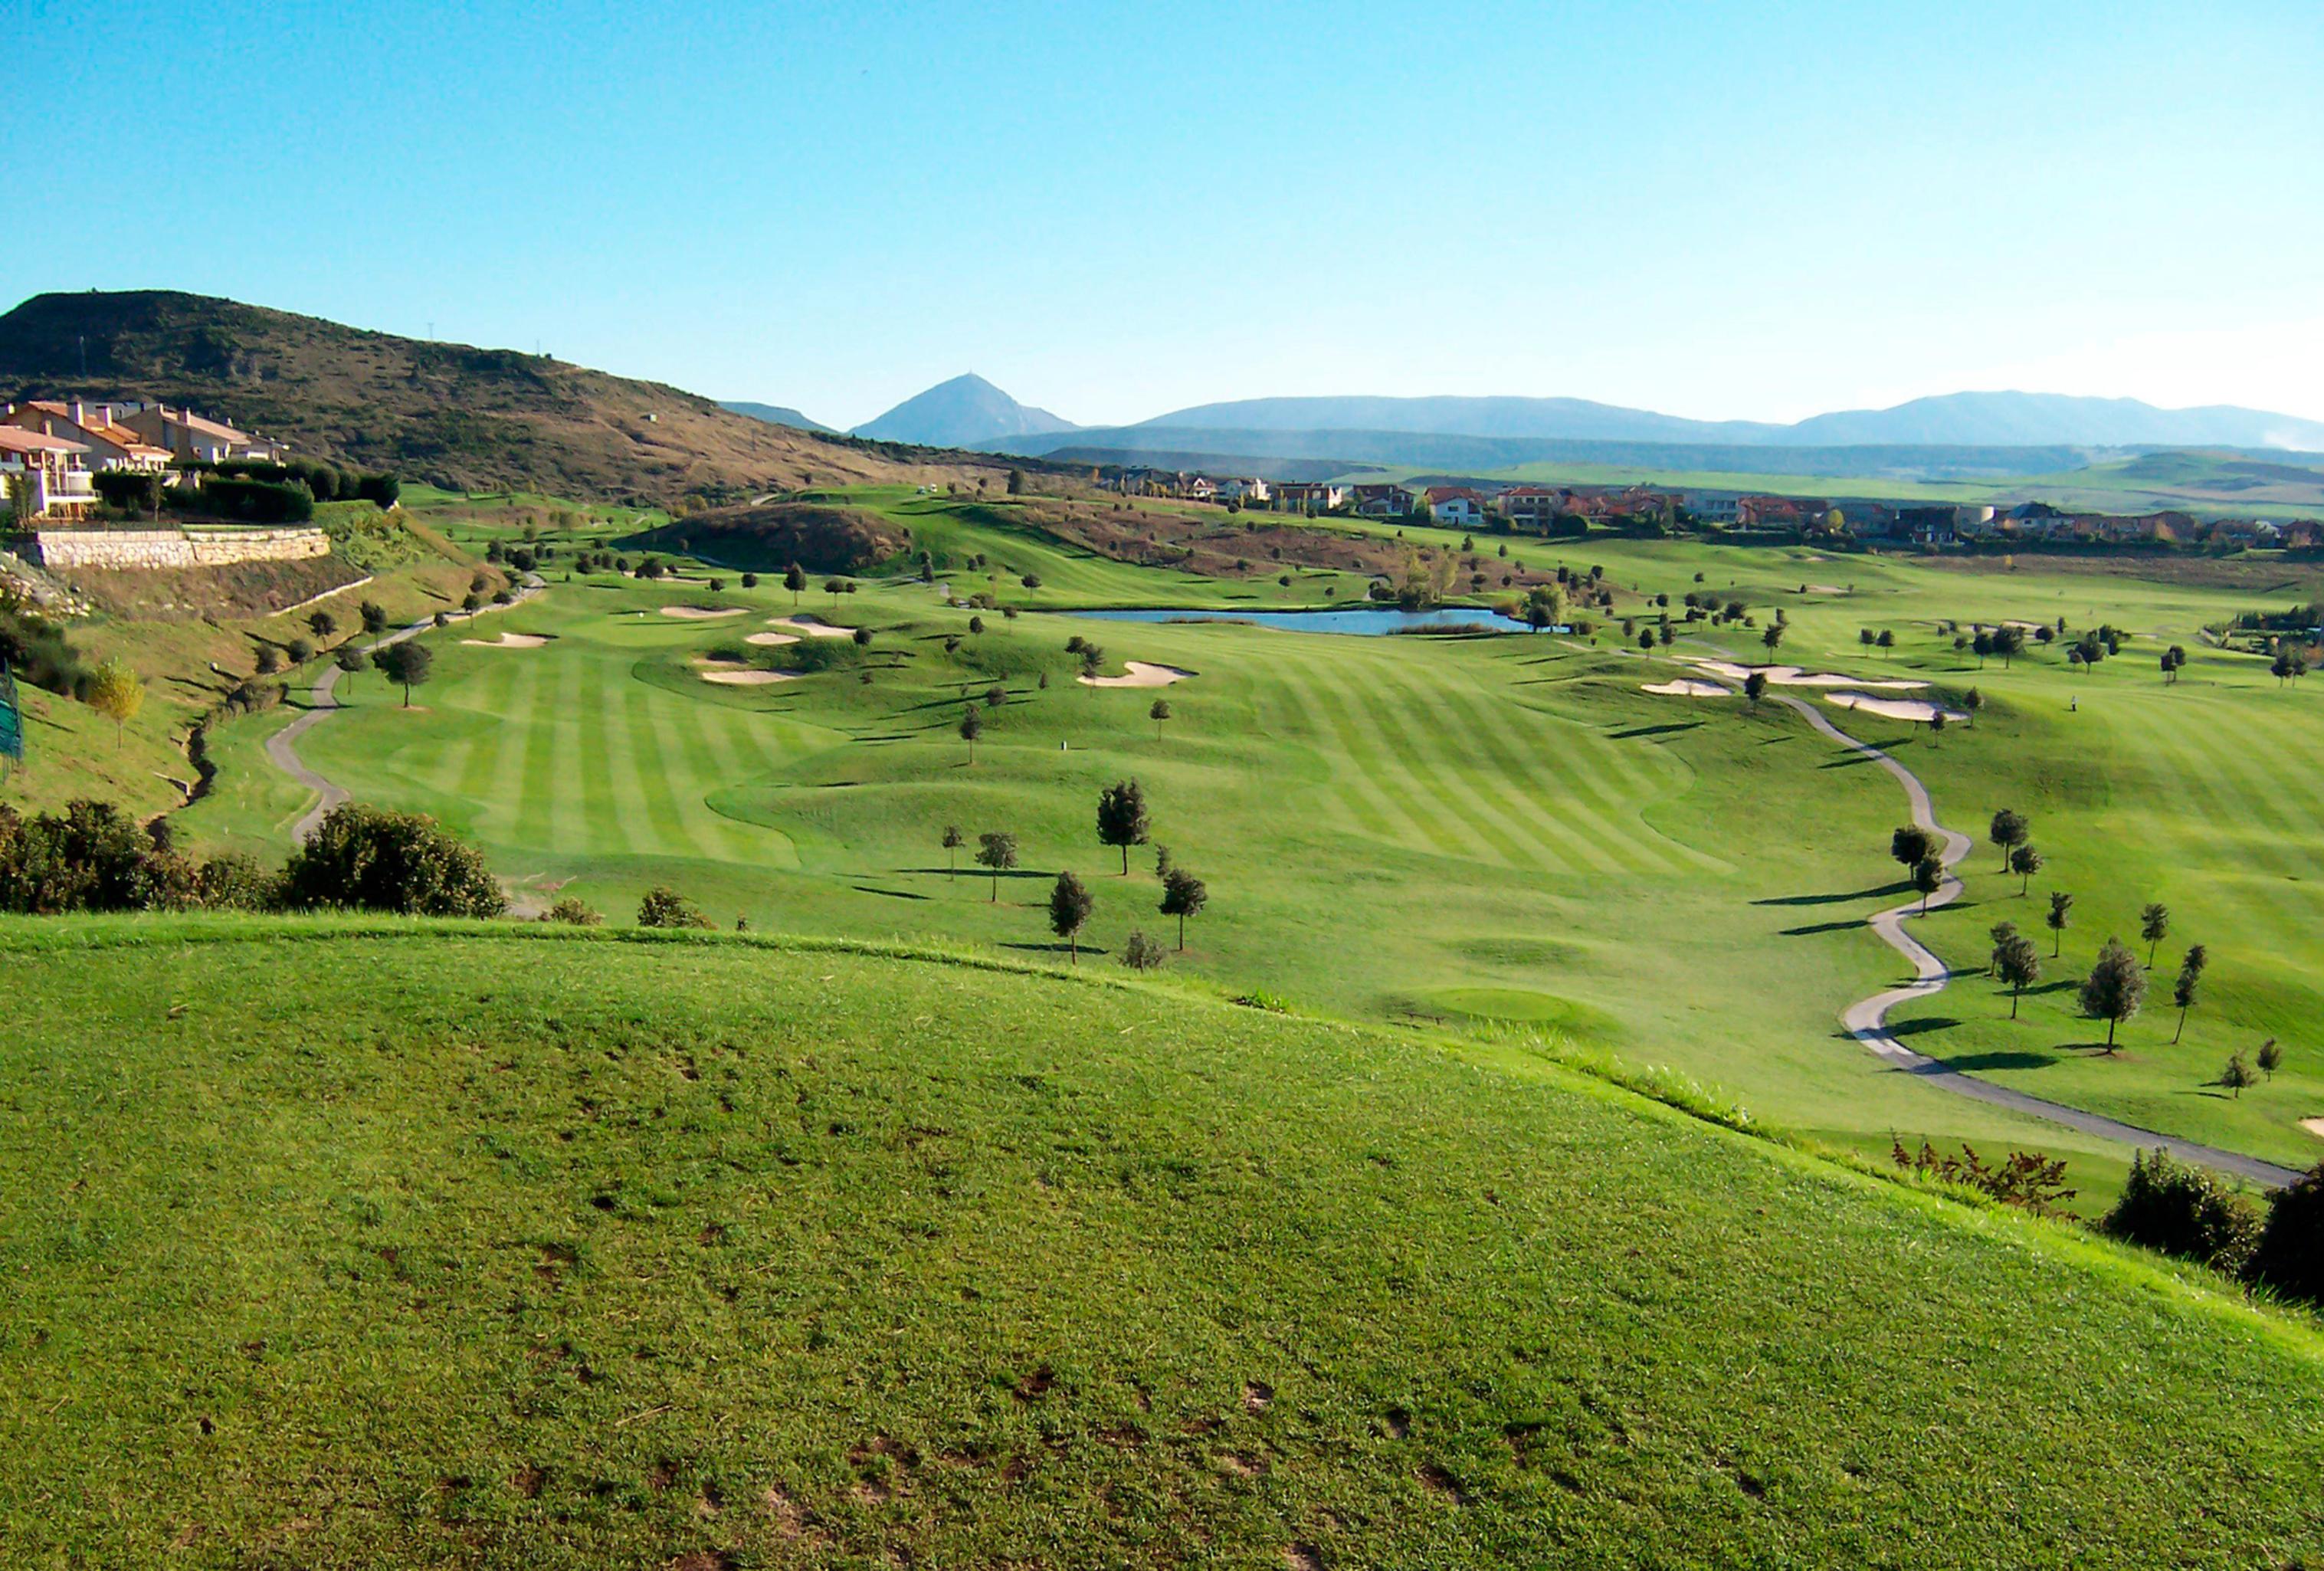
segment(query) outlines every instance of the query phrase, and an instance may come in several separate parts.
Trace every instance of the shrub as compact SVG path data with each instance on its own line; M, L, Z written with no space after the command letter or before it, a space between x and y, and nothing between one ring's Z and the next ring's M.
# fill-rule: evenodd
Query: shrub
M347 803L334 809L283 869L283 902L297 908L334 907L428 916L495 917L506 910L506 900L478 852L438 827L431 818Z
M145 832L111 803L75 799L61 817L44 812L27 819L0 804L0 910L33 914L151 909L190 902L191 873L180 859L159 848Z
M163 476L160 473L142 470L109 469L97 471L91 477L92 486L102 500L109 506L120 512L149 515L159 512L163 494Z
M664 886L656 886L649 891L641 902L637 920L641 928L708 929L714 925L688 899Z
M2116 1237L2186 1259L2200 1261L2231 1272L2240 1270L2259 1239L2261 1220L2252 1205L2228 1191L2206 1169L2172 1159L2165 1151L2136 1155L2121 1199L2101 1223L2102 1230Z
M355 486L358 499L372 501L383 510L393 507L400 497L400 481L396 476L387 473L367 473L360 476Z
M257 911L273 909L281 901L281 879L247 855L227 855L210 858L196 868L194 883L198 903L207 909Z
M302 482L235 478L226 475L211 475L201 483L200 498L205 509L226 517L259 523L290 523L309 522L313 516L314 495Z
M286 647L290 661L292 665L301 665L312 659L315 650L312 641L303 635L295 635L290 639Z
M567 896L559 899L538 919L544 923L556 923L583 927L596 927L604 920L602 914L576 897Z
M92 675L70 645L63 629L31 610L11 602L0 602L0 654L21 680L61 696L78 697Z
M1150 938L1140 930L1131 932L1125 943L1120 960L1123 966L1135 971L1143 972L1157 968L1165 963L1167 953L1165 946Z
M2291 1185L2270 1195L2268 1215L2246 1269L2253 1279L2288 1296L2313 1303L2324 1302L2324 1164L2319 1164Z

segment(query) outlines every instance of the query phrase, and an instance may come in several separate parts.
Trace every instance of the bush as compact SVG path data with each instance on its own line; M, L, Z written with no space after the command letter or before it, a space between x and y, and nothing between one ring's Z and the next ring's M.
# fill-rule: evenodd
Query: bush
M2207 1169L2173 1160L2165 1151L2137 1155L2120 1201L2101 1223L2101 1229L2115 1237L2232 1272L2240 1271L2259 1239L2261 1224L2257 1212L2248 1202L2227 1190Z
M559 899L538 919L544 923L556 923L583 927L595 927L603 923L602 914L576 897L567 896Z
M180 859L157 846L145 832L111 803L75 799L61 817L44 812L27 819L0 804L0 910L32 914L178 908L190 902L191 871Z
M247 855L229 855L214 857L201 864L196 871L194 882L198 903L206 909L257 911L273 909L281 901L281 879Z
M2319 1164L2287 1187L2273 1192L2269 1198L2269 1213L2246 1271L2253 1279L2285 1295L2314 1303L2324 1302L2324 1164Z
M1166 947L1139 931L1132 931L1126 941L1120 957L1120 963L1126 967L1141 972L1156 969L1163 965L1167 957Z
M355 493L359 499L371 501L383 510L393 507L400 498L400 481L395 475L385 473L368 473L359 476Z
M91 477L94 490L107 505L122 513L149 515L158 512L163 497L163 476L154 471L107 469L96 472Z
M341 908L428 916L497 917L506 910L506 899L478 851L442 830L428 817L347 803L331 810L305 846L293 855L283 872L283 902L296 908Z
M641 928L710 929L713 924L690 901L664 886L655 886L642 898L636 922Z
M309 522L313 518L314 495L303 483L239 478L215 474L203 481L199 494L204 509L225 517L258 523L295 523Z
M31 610L13 603L0 602L0 654L21 680L58 695L78 698L92 675L69 643L63 629Z

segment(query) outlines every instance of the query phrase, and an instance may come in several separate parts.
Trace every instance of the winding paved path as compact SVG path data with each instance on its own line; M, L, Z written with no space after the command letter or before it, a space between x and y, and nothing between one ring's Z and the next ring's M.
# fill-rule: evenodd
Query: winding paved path
M311 688L309 709L265 741L264 749L271 762L318 797L315 806L297 821L292 829L294 843L304 845L330 810L350 799L347 790L310 769L298 755L294 744L304 734L341 708L335 692L343 672L334 664L327 664ZM433 629L433 616L416 621L363 647L368 654ZM537 573L526 575L510 605L522 604L545 588L545 581ZM454 613L458 619L470 622L485 609L503 609L511 607L484 607L476 613Z
M1904 929L1904 921L1923 910L1916 901L1874 914L1868 924L1914 966L1915 981L1850 1003L1840 1018L1849 1032L1881 1058L1937 1088L2141 1148L2167 1150L2175 1157L2270 1186L2286 1186L2301 1176L2295 1170L2246 1155L2183 1140L2016 1091L1954 1069L1904 1046L1885 1023L1888 1012L1900 1003L1940 993L1950 982L1950 970L1928 947ZM1942 837L1945 879L1926 902L1930 910L1950 902L1961 892L1962 884L1951 870L1973 847L1969 836L1938 824L1925 785L1889 753L1840 731L1810 700L1773 692L1769 696L1796 709L1823 735L1879 763L1904 790L1914 824Z

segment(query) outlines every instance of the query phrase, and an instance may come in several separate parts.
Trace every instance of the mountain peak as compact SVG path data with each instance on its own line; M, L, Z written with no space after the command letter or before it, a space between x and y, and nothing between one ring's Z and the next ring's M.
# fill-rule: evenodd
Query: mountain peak
M855 429L852 434L872 439L940 447L973 448L1002 439L1074 430L1081 428L1047 411L1021 403L980 374L965 373L929 388Z

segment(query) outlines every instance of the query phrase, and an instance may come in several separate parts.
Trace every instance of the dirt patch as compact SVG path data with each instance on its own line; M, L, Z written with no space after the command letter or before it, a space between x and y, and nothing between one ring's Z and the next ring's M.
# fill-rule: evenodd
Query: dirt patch
M1466 1505L1469 1497L1466 1491L1450 1472L1435 1463L1426 1463L1416 1470L1416 1476L1424 1486L1434 1493L1456 1505Z
M661 606L659 613L662 616L683 620L712 620L743 615L743 607L713 608L687 605Z
M1236 1451L1218 1454L1216 1460L1226 1472L1240 1477L1253 1478L1264 1474L1268 1468L1265 1459L1253 1453Z
M1399 1407L1390 1409L1385 1416L1386 1426L1390 1437L1400 1440L1408 1437L1412 1429L1412 1415L1408 1410Z
M1013 1389L1013 1393L1019 1401L1030 1402L1043 1396L1056 1385L1057 1378L1052 1366L1043 1364L1021 1379Z
M545 646L549 641L548 636L513 633L503 633L496 640L466 639L461 641L464 645L472 647L510 649L538 649Z
M1700 698L1722 698L1733 696L1732 690L1715 683L1689 679L1676 679L1667 682L1643 685L1641 690L1650 694L1664 696L1680 696Z
M1324 1571L1325 1561L1318 1547L1309 1542L1297 1541L1284 1547L1283 1560L1287 1571Z
M1120 677L1097 677L1083 676L1076 679L1081 684L1101 688L1153 688L1165 687L1196 675L1193 670L1143 661L1130 661L1124 662L1127 674Z
M1244 1385L1242 1401L1246 1411L1254 1414L1263 1412L1272 1401L1275 1392L1271 1386L1262 1382L1250 1382Z
M527 1500L538 1498L546 1483L548 1475L544 1469L529 1464L519 1468L511 1479L511 1486L519 1496Z

